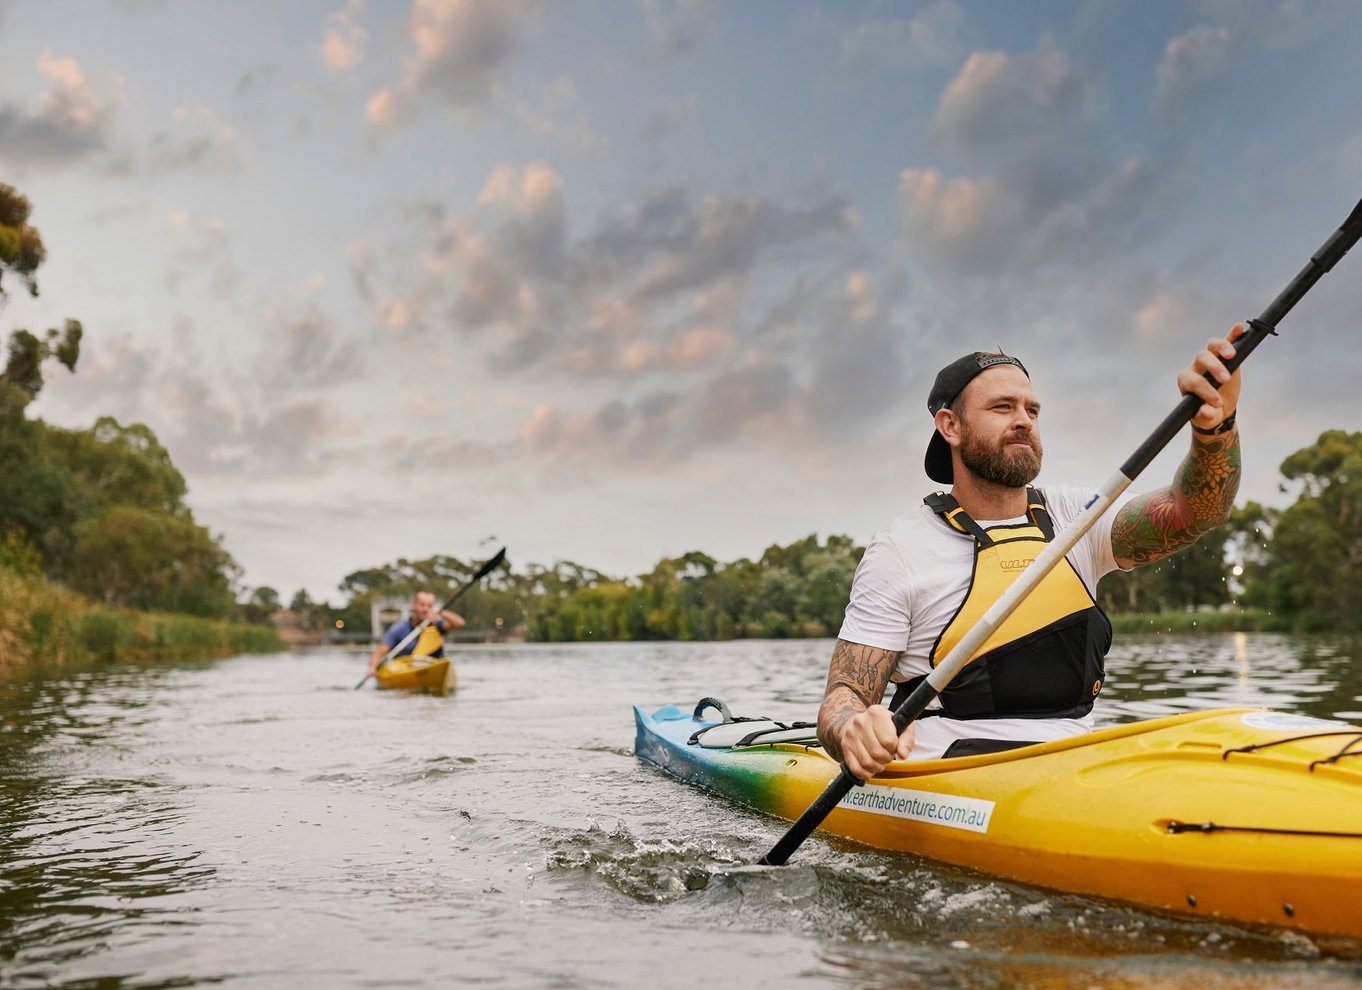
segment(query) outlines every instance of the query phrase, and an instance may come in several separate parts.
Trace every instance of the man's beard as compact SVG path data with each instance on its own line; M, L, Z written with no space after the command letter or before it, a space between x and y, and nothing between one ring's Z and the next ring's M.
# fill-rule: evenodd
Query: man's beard
M962 418L960 453L963 465L983 480L1003 487L1021 488L1033 481L1040 471L1043 451L1039 439L1033 436L1029 437L1030 449L1008 447L1006 437L993 445L986 437L971 430Z

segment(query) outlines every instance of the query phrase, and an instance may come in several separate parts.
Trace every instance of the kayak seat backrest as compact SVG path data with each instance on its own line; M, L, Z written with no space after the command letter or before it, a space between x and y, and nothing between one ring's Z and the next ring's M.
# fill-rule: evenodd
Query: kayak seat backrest
M725 749L764 745L780 742L804 742L812 745L817 743L816 724L808 722L783 722L767 718L743 718L739 717L727 722L715 723L696 731L688 741L691 745L697 745L707 749Z

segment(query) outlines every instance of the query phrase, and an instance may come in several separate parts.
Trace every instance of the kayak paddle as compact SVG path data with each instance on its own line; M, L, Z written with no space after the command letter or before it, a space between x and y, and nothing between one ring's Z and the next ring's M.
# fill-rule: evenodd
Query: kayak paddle
M1192 394L1185 394L1176 407L1098 492L1084 510L1057 535L928 676L892 713L899 735L925 710L991 635L1071 549L1132 482L1195 415L1203 400ZM1223 363L1232 373L1267 336L1276 334L1276 326L1316 282L1335 265L1362 236L1362 200L1307 264L1257 319L1247 321L1247 332L1234 343L1235 355ZM762 859L758 865L783 865L798 847L854 787L863 783L842 764L838 775ZM1219 384L1207 373L1206 378L1218 390Z
M496 555L481 566L471 578L432 612L432 616L437 616L444 611L457 599L503 562L507 550L503 547ZM381 669L388 662L400 653L403 648L417 637L425 627L432 623L434 617L428 617L411 630L380 662L377 669ZM371 675L367 673L355 687L356 690L362 688Z

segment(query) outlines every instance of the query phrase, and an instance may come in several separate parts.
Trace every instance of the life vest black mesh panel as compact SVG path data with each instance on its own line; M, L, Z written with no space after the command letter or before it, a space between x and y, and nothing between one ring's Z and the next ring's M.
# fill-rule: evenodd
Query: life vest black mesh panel
M943 691L941 701L952 717L969 719L1005 715L1013 717L1080 717L1090 711L1105 674L1101 661L1093 659L1106 653L1111 641L1111 626L1101 611L1091 609L990 652L986 663L971 663ZM1056 708L1056 699L1069 699L1069 704ZM1087 626L1083 632L1075 634L1070 630ZM1099 648L1091 649L1094 640Z

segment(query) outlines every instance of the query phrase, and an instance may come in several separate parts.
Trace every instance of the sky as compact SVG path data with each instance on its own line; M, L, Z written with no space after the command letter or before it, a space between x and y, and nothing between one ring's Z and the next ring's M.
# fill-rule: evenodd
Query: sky
M1103 483L1177 404L1176 373L1208 339L1263 311L1362 197L1362 3L1326 0L805 2L801 0L391 0L0 0L0 179L28 197L48 252L37 300L11 290L0 334L81 320L86 334L75 375L54 365L30 416L82 429L104 414L150 426L187 479L189 505L242 566L242 583L339 602L338 582L357 569L443 554L477 562L504 545L514 566L571 561L625 578L694 549L726 562L816 534L866 540L934 487L921 467L932 424L924 402L936 371L968 350L1002 348L1023 358L1042 404L1043 484ZM1323 279L1247 362L1240 416L1246 470L1239 500L1288 505L1278 465L1327 429L1362 430L1356 380L1362 349L1362 250ZM1135 481L1133 492L1168 483L1186 447L1181 437Z

